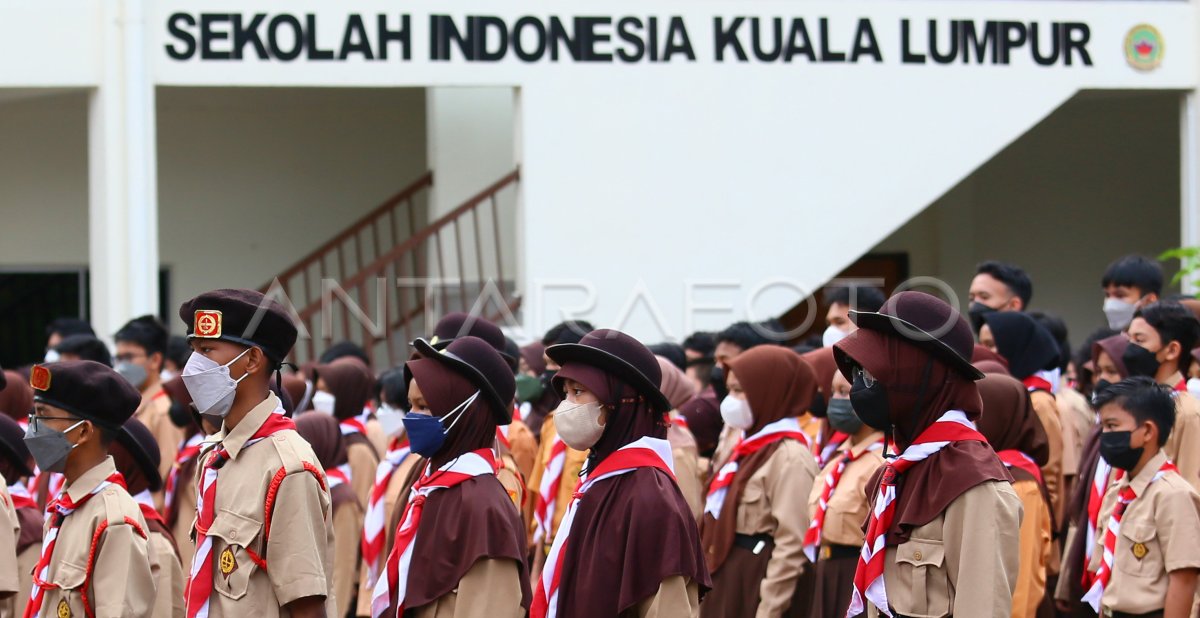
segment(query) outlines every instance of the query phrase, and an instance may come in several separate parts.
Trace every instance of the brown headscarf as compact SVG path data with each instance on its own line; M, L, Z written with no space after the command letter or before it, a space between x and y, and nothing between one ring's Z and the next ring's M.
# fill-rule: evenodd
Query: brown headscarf
M662 375L660 389L669 401L673 410L678 410L696 396L696 384L690 380L684 372L667 359L661 356L656 356Z
M421 567L410 570L404 603L409 608L421 607L450 593L473 566L482 559L511 559L517 563L524 607L528 607L531 598L523 523L506 491L494 475L482 475L450 488L432 492L426 499L413 547L414 555L419 557ZM434 359L416 359L406 363L433 416L444 416L475 393L476 389L466 378ZM495 440L496 424L484 400L481 396L461 413L465 416L447 433L445 444L428 464L433 469L439 468L465 453L491 447ZM410 476L412 482L427 467L422 460ZM408 500L406 495L404 501L398 503L393 520L404 510ZM395 615L390 607L385 616Z
M311 447L323 469L328 471L348 463L347 445L337 420L331 416L319 413L301 414L295 419L296 431ZM332 503L335 510L344 503L358 500L350 484L343 483L330 490Z
M330 363L316 366L314 370L318 379L324 381L328 390L335 398L333 417L340 421L349 419L362 414L365 405L372 395L374 379L369 369L360 359L353 357L342 357Z
M738 380L748 400L754 423L746 432L747 437L760 431L767 425L785 418L797 417L805 413L817 392L816 375L810 365L789 349L777 346L758 346L740 354L729 362L730 371ZM777 441L764 447L740 461L738 469L729 488L718 519L705 512L701 522L701 540L709 570L714 573L722 566L734 544L736 533L736 515L741 496L749 480L772 456L782 443Z
M544 356L545 346L540 341L536 341L520 348L520 353L522 358L533 372L540 375L546 371L546 365Z
M973 365L980 371L986 374L997 374L1012 377L1006 366L999 362L991 360L978 360L973 362Z
M558 606L560 615L575 618L612 618L656 593L663 580L679 575L698 584L704 593L712 584L701 555L699 535L691 511L675 481L663 472L652 468L642 468L595 484L578 503L563 561ZM632 387L598 368L578 362L565 363L557 376L581 383L610 409L602 438L592 447L586 469L593 469L619 448L645 437L666 439L667 426L661 413L655 413Z
M1130 344L1129 338L1123 334L1119 334L1102 339L1094 343L1092 347L1092 361L1095 368L1093 373L1098 373L1099 369L1098 365L1100 352L1107 354L1113 362L1118 371L1123 378L1128 376L1128 372L1123 360L1123 355Z
M838 344L844 353L887 387L890 414L896 430L894 438L901 453L922 432L949 410L961 410L972 420L979 420L983 405L976 384L936 357L900 337L860 328ZM1013 481L1011 476L990 445L975 441L961 441L952 443L897 476L896 487L895 518L887 536L887 545L893 546L907 541L911 529L928 523L945 511L951 502L971 488L988 481ZM880 468L871 479L867 491L873 505L884 468Z
M24 420L32 410L33 404L33 392L27 378L22 378L20 374L11 370L4 370L4 375L8 384L0 392L0 412L18 421Z
M982 361L992 361L1003 366L1006 374L1010 374L1008 361L1001 355L980 344L976 343L973 348L971 362L978 367L978 363Z
M1088 505L1092 483L1100 458L1099 449L1101 426L1095 425L1085 440L1082 451L1077 478L1067 511L1079 532L1075 535L1071 544L1065 549L1063 557L1063 570L1072 573L1082 573L1085 568L1088 518ZM1073 577L1067 583L1070 593L1068 597L1076 607L1082 604L1077 600L1082 598L1086 591L1082 588L1081 578Z
M802 354L801 357L815 372L818 388L827 403L833 398L832 387L832 379L837 370L832 347L823 347Z
M1045 465L1049 457L1049 443L1045 431L1034 410L1026 387L1019 381L1009 376L997 374L989 374L977 382L983 406L983 413L976 422L977 428L986 438L995 451L1016 450L1030 456L1040 467ZM1016 468L1011 468L1014 477L1029 478L1034 477Z

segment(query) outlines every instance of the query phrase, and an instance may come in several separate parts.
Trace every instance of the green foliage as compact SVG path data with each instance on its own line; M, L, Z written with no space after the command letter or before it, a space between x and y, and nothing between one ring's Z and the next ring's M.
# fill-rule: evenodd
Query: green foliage
M1165 261L1176 259L1180 260L1180 268L1171 279L1171 286L1186 280L1196 288L1200 288L1200 247L1181 247L1165 251L1157 257L1158 261Z

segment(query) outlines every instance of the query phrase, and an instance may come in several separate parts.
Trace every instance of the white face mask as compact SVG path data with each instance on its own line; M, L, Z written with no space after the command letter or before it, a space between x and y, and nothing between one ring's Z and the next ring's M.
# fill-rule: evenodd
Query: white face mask
M829 325L822 335L822 342L824 347L829 348L850 334L842 330L833 325Z
M604 431L604 426L599 423L599 418L602 412L602 406L597 402L578 404L564 400L554 412L555 427L563 442L573 449L581 451L589 449L597 443Z
M320 412L329 415L333 415L335 406L336 399L334 395L325 391L317 391L312 398L312 407L314 411Z
M237 385L249 374L245 374L236 380L230 376L229 367L252 349L248 348L224 366L199 353L192 354L181 374L185 386L191 396L198 412L212 419L222 419L227 416L232 406Z
M401 436L404 431L403 420L405 413L402 409L396 408L388 404L382 404L375 414L376 418L385 434L390 437L397 438Z
M174 372L166 369L162 369L160 373L160 381L165 383L170 381L178 375Z
M1130 303L1117 298L1106 298L1103 305L1103 311L1105 314L1110 328L1119 331L1123 331L1128 327L1132 320L1138 306L1134 303Z
M749 404L746 400L735 397L732 395L728 395L721 401L720 410L722 418L726 424L737 429L745 430L749 428L753 425L753 418Z
M1187 382L1186 386L1189 393L1190 393L1194 396L1200 396L1200 378L1190 378Z
M49 363L58 362L60 359L60 355L58 351L53 349L50 349L46 351L44 358L44 363Z

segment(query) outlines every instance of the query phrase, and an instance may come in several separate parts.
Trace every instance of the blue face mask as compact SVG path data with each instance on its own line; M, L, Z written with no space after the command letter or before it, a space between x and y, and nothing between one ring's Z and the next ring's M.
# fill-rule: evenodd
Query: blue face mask
M457 406L447 414L439 418L429 415L417 413L409 413L401 420L409 439L411 451L423 457L432 458L441 450L445 442L446 437L455 424L462 418L464 411L480 396L480 391L476 391L473 395ZM446 420L456 415L447 428L444 424Z

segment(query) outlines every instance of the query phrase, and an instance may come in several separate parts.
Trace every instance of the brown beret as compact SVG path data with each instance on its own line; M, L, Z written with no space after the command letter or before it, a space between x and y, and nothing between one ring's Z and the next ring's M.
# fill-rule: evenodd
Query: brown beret
M220 289L204 293L183 303L179 311L180 318L187 325L187 339L202 338L219 339L244 345L260 347L273 362L281 363L290 353L297 339L297 328L290 315L280 303L255 290L243 289Z
M94 361L78 360L35 365L31 370L30 383L34 391L34 401L63 409L80 418L86 419L115 432L135 413L142 400L140 393L113 369Z

